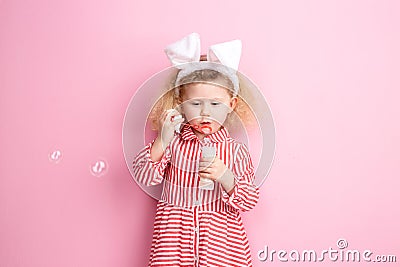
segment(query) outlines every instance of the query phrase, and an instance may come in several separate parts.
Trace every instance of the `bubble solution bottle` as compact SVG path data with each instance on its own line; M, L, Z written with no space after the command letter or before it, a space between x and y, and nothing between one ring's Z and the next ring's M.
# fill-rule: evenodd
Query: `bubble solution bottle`
M203 158L215 158L216 154L216 148L211 146L209 146L207 138L204 138L204 144L201 149ZM206 178L200 178L199 187L200 188L204 190L213 190L214 188L214 181L210 179Z

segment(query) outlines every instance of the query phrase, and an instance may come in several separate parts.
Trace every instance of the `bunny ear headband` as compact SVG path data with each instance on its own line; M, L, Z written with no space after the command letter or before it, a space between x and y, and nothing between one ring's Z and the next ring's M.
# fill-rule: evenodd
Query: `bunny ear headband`
M235 40L218 44L212 45L209 49L207 56L207 61L200 61L200 37L198 33L192 33L180 40L167 46L164 50L169 59L174 66L179 69L175 85L176 86L181 85L180 80L184 77L197 70L210 69L222 73L232 81L234 88L234 94L237 95L239 90L239 81L236 73L239 63L241 54L242 44L240 40Z

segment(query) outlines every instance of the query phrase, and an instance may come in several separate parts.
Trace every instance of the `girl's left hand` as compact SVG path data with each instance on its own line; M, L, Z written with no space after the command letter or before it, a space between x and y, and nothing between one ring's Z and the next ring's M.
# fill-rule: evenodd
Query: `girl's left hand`
M231 195L233 191L235 184L235 180L234 175L230 169L224 164L222 160L216 156L213 158L201 158L199 166L199 176L202 178L207 178L219 182L228 194Z
M230 171L227 167L223 162L223 161L216 156L217 157L211 158L200 158L199 167L199 176L202 178L207 178L216 181L226 173L227 171L230 172Z

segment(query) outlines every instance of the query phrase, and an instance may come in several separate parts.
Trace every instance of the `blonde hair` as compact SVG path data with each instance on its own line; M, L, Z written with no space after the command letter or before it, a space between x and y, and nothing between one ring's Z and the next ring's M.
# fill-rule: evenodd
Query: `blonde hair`
M176 75L170 83L170 89L162 95L154 105L149 115L149 119L151 122L152 130L159 130L159 119L161 114L166 110L175 108L182 103L182 97L186 86L193 83L208 83L220 86L226 89L231 98L235 96L238 98L236 106L232 112L228 114L227 118L223 125L228 129L234 125L235 117L240 119L244 126L251 128L256 126L257 122L256 118L250 106L245 99L252 101L253 100L249 90L244 85L244 83L238 74L240 87L237 95L234 94L233 85L229 78L217 71L208 69L201 70L197 70L182 78L179 86L175 87Z

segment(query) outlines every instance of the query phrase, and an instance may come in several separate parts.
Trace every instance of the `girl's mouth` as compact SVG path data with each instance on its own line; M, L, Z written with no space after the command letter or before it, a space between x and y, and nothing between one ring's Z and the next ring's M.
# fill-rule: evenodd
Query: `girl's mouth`
M193 128L203 133L204 134L210 134L212 131L211 122L202 122L198 125L192 125L192 129Z

